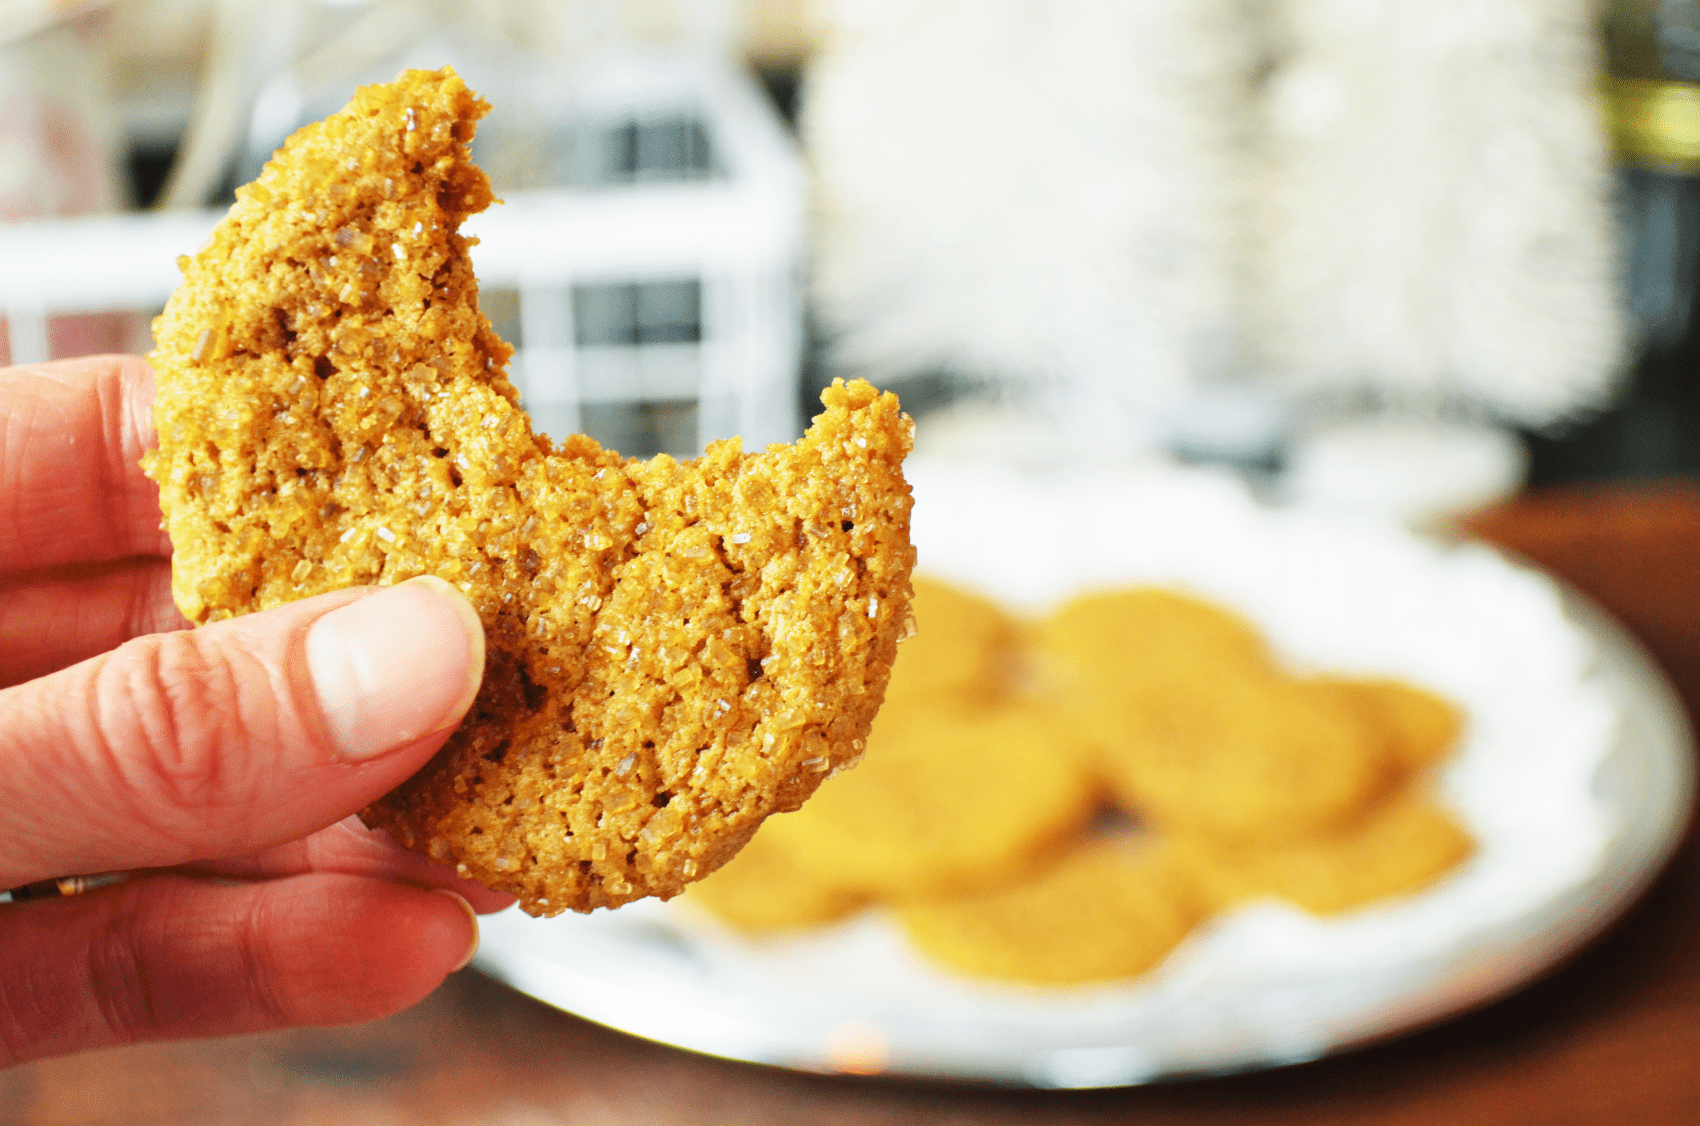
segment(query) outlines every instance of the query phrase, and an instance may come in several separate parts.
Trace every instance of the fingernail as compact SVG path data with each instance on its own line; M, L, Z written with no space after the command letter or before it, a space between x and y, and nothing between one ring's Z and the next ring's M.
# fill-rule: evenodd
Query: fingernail
M306 663L328 733L340 757L349 762L367 761L457 723L476 695L484 663L483 633L475 612L463 595L439 578L424 576L390 587L325 614L308 629L305 639Z
M454 891L446 889L435 889L437 893L451 898L459 904L467 916L471 931L471 938L469 947L459 962L449 972L458 971L470 963L475 956L480 946L480 929L477 915L469 901Z

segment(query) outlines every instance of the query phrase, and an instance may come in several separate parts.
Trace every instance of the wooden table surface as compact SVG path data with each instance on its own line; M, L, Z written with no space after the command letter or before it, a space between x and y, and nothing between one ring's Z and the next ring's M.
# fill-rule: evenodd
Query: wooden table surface
M1049 1092L797 1074L701 1057L630 1038L547 1008L470 971L459 973L420 1007L387 1021L356 1028L294 1032L195 1044L146 1045L0 1071L0 1124L138 1123L579 1124L814 1124L864 1126L925 1122L965 1126L1008 1123L1311 1124L1671 1124L1700 1122L1700 845L1691 829L1669 870L1617 927L1555 974L1497 1005L1394 1042L1304 1066L1230 1078L1096 1092ZM1663 664L1693 715L1700 714L1700 487L1673 485L1543 493L1476 519L1477 532L1561 575L1620 617Z

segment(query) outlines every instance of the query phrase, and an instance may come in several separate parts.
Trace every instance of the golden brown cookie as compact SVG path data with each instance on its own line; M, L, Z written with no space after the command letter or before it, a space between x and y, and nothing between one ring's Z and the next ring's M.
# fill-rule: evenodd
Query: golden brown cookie
M1273 673L1273 663L1262 637L1248 621L1199 598L1150 586L1092 592L1072 600L1035 627L1033 641L1041 691L1073 712L1074 721L1098 741L1113 744L1124 740L1128 709L1140 709L1147 694L1204 692L1225 678L1263 678Z
M1030 983L1065 984L1118 979L1141 974L1162 961L1204 915L1167 846L1113 839L1097 841L1071 852L1030 880L970 895L906 904L898 913L910 939L921 951L948 968L970 975Z
M912 610L916 630L901 648L886 695L887 707L928 706L949 702L987 704L1009 693L1016 684L1021 656L1021 637L1017 624L994 603L953 585L921 575L914 576Z
M436 574L468 594L485 625L488 655L482 691L459 731L423 771L363 815L411 848L520 899L527 912L547 914L673 894L730 858L770 812L796 807L830 772L858 757L908 615L911 499L900 470L913 430L894 398L861 383L835 384L802 442L746 454L734 438L691 462L627 460L579 435L557 444L533 433L504 369L511 352L481 313L461 222L493 199L467 148L486 105L447 71L409 71L393 84L362 88L345 110L292 136L230 210L155 324L159 450L147 460L175 547L173 589L181 610L201 623L341 588Z
M1332 694L1284 678L1225 675L1183 686L1176 682L1130 688L1118 713L1121 737L1100 747L1106 779L1120 804L1164 829L1236 841L1267 841L1291 839L1342 828L1358 821L1392 781L1392 771L1384 738L1355 709Z
M1453 751L1464 729L1464 714L1458 706L1434 693L1404 682L1384 678L1356 679L1329 676L1312 678L1306 682L1324 691L1335 693L1385 734L1389 750L1397 766L1405 772L1415 772L1444 760Z
M801 811L771 819L763 831L816 880L869 896L899 901L955 888L991 886L1029 871L1092 817L1097 793L1056 714L1036 707L1013 705L987 711L942 707L936 710L908 709L881 713L868 740L868 752L859 768L831 780Z
M1039 625L1035 640L1048 657L1107 687L1127 678L1148 682L1200 664L1263 673L1273 667L1266 643L1253 625L1237 615L1204 600L1172 590L1153 587L1132 587L1095 592L1072 599Z
M1220 908L1263 897L1281 898L1318 914L1342 912L1380 899L1424 889L1466 859L1475 847L1469 835L1451 815L1416 790L1406 790L1375 809L1361 824L1345 832L1303 840L1236 847L1194 838L1177 840L1176 847L1204 895Z
M838 921L867 904L866 898L820 881L798 866L794 858L764 830L756 835L729 863L688 889L682 900L703 909L734 927L747 932L759 933L815 927Z

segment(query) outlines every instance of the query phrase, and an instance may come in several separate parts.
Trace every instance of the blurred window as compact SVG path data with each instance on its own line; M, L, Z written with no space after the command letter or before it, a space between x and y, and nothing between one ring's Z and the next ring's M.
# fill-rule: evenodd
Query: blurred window
M645 121L630 121L609 129L605 135L604 160L600 180L607 184L704 180L714 175L713 159L706 130L700 120L691 116L671 116Z
M573 287L573 308L576 343L580 348L695 343L702 339L700 280L692 278L632 283L581 285Z

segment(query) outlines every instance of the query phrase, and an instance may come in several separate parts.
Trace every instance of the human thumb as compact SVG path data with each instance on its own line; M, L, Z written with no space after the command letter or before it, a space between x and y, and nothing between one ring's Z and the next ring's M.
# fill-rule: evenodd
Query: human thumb
M462 594L439 579L424 576L393 587L346 590L190 631L151 635L57 673L0 692L0 889L63 875L176 864L262 849L316 831L354 812L404 781L444 742L474 700L483 672L483 634L476 614Z

